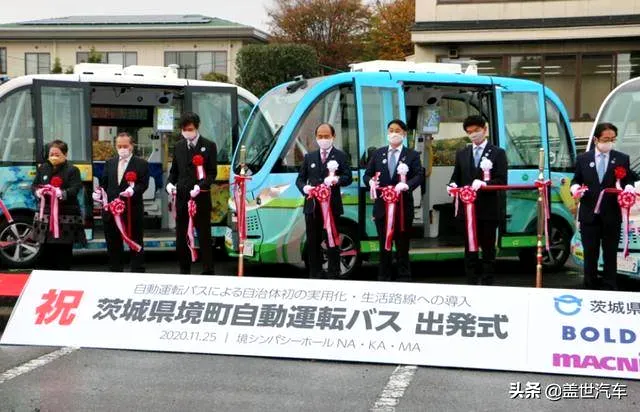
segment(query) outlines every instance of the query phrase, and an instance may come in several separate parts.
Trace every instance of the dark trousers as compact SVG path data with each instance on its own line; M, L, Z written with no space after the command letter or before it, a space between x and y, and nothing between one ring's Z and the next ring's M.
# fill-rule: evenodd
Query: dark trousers
M213 250L211 232L211 210L212 208L209 191L203 191L196 197L197 212L194 218L194 225L196 229L199 246L198 254L203 266L203 270L202 274L210 275L214 275L213 254ZM189 199L188 195L186 198L177 199L178 206L176 216L176 247L181 274L191 274L191 253L188 247L187 233L189 220L187 203Z
M604 222L600 216L596 215L593 222L589 224L580 223L581 238L584 248L584 286L588 289L598 289L597 280L597 272L600 249L602 246L603 256L603 288L607 290L617 290L617 252L621 227L621 222Z
M330 249L326 231L323 226L323 219L320 207L316 207L314 213L305 214L305 219L307 238L307 246L310 272L309 275L310 278L325 278L322 267L322 249L321 245L324 239L327 249L328 267L326 276L330 279L337 279L340 275L340 269L339 264L340 260L339 251L339 245L335 245L337 246Z
M482 251L482 259L481 261L478 252L470 252L468 246L468 239L466 227L464 231L465 237L465 272L468 284L477 284L492 285L495 272L496 246L496 235L499 221L495 220L477 220L476 232L479 246Z
M393 265L393 257L392 252L385 249L386 229L386 225L385 218L375 219L379 239L380 261L378 275L378 281L390 281L394 280L407 282L411 281L411 273L409 259L410 233L411 227L411 223L405 225L405 231L401 232L399 213L396 213L394 225L393 241L396 247L396 266Z
M54 270L70 270L71 267L73 244L69 243L50 243L46 242L41 245L42 251L37 264L37 269Z
M122 272L124 268L124 246L121 234L116 225L115 220L111 214L103 216L105 237L109 259L109 267L111 272ZM144 243L143 216L132 216L132 234L128 236L142 247ZM144 263L144 248L139 252L131 251L130 268L130 272L145 272ZM128 229L128 209L122 216L122 222L126 233Z

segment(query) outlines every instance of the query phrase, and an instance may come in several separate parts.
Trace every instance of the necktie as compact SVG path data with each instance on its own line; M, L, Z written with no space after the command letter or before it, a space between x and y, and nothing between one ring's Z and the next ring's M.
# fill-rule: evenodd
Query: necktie
M126 164L127 160L125 159L121 159L119 162L117 174L118 174L118 184L121 182L126 168Z
M482 153L482 147L480 146L476 146L474 149L474 161L475 167L478 167L479 165Z
M326 150L322 150L321 153L321 159L323 164L326 163L327 156L327 152Z
M395 155L397 151L397 149L393 149L390 151L390 155L388 161L389 173L392 179L395 172L397 160Z
M599 156L600 157L598 162L597 171L599 182L602 183L606 169L606 157L604 153L600 153Z

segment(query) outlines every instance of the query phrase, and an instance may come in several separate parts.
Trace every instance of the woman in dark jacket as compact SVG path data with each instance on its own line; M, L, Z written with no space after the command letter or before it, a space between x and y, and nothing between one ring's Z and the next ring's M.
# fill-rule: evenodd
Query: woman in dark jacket
M81 212L78 200L78 194L82 187L82 183L79 169L68 162L66 158L68 147L66 143L60 140L55 140L49 144L48 159L38 169L33 183L32 188L39 202L45 201L44 212L40 217L40 209L35 213L33 238L41 245L42 251L37 268L48 269L69 270L71 265L73 243L86 244L86 240ZM49 221L51 213L51 196L47 193L53 193L58 202L58 225L59 235L57 239L52 232Z

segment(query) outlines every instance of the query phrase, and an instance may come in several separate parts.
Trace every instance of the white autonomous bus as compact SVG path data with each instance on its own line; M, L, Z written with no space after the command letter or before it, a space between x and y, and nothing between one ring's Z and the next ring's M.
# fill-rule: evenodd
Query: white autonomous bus
M14 78L0 85L0 197L14 217L14 224L0 220L0 241L10 242L11 246L0 249L0 260L11 268L32 267L39 254L39 247L30 240L31 226L37 203L30 189L37 165L43 161L46 144L60 138L69 145L68 159L80 169L84 186L79 195L90 249L106 249L101 227L100 210L92 205L91 193L102 173L105 160L114 155L113 139L120 132L130 132L136 143L136 154L148 160L151 168L149 188L144 194L145 208L145 250L174 249L174 235L170 232L175 223L168 212L168 200L163 190L170 165L172 149L180 134L178 122L182 111L194 111L201 116L200 134L216 142L218 150L218 164L217 181L211 192L214 207L211 218L213 236L222 243L226 222L227 202L229 194L229 164L241 129L258 99L247 90L232 84L178 78L178 67L129 66L83 63L75 66L73 74L30 75Z

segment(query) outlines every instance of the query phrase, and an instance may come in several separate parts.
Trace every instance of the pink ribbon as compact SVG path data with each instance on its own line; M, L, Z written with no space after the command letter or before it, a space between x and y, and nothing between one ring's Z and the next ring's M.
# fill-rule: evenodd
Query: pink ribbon
M576 191L574 195L573 196L574 199L577 200L581 199L584 194L584 193L588 191L588 187L585 185L581 185Z
M188 241L188 246L190 250L192 262L195 262L197 259L197 251L195 245L194 222L194 218L197 212L197 207L196 203L192 198L188 202L188 213L189 217L187 233Z
M205 177L204 169L202 165L200 165L196 167L197 177L198 180L203 180Z
M370 183L370 198L374 201L377 197L377 189L379 181L380 172L376 172L374 176L371 180L375 181L375 185Z
M331 191L330 187L323 184L321 184L312 188L308 195L308 199L316 199L320 202L323 218L323 226L327 233L329 247L335 247L340 244L339 234L336 228L330 205L331 195Z
M623 227L622 229L623 233L623 239L624 249L623 254L625 258L629 255L629 227L630 209L634 206L637 197L640 197L640 194L625 191L620 189L612 188L606 188L601 191L594 212L599 215L602 197L606 193L612 193L617 194L617 201L621 211Z
M41 187L41 192L42 196L40 202L39 219L42 220L44 219L44 210L46 202L45 196L49 196L51 205L50 207L49 226L49 230L53 235L56 240L60 237L59 230L59 215L58 217L59 206L58 199L56 193L56 187L48 184Z
M465 226L467 234L468 250L471 252L478 252L478 247L477 230L475 208L475 201L477 197L477 193L469 186L465 186L461 188L452 188L451 191L454 194L455 210L456 217L458 212L458 201L461 200L465 208Z
M394 231L395 211L395 206L401 196L396 192L395 187L390 185L380 189L382 199L385 203L385 226L386 230L385 245L385 250L390 251L392 250L392 243Z
M551 186L551 180L546 180L544 181L536 180L535 185L538 189L542 199L543 204L544 216L544 227L545 245L548 252L550 251L550 243L548 231L548 222L550 218L550 208L547 187Z
M234 179L234 184L236 187L234 193L234 200L236 208L238 233L239 237L239 249L240 253L243 253L244 245L247 235L246 220L246 207L245 203L246 193L246 180L250 180L250 177L246 176L236 175Z
M107 209L113 216L117 227L120 232L121 236L123 240L130 248L136 252L140 252L142 247L126 235L121 216L125 209L125 202L118 198L107 204ZM105 199L103 198L103 204Z
M12 223L13 221L13 219L8 209L5 205L1 199L0 200L0 209L2 209L2 212L4 216L8 223Z

